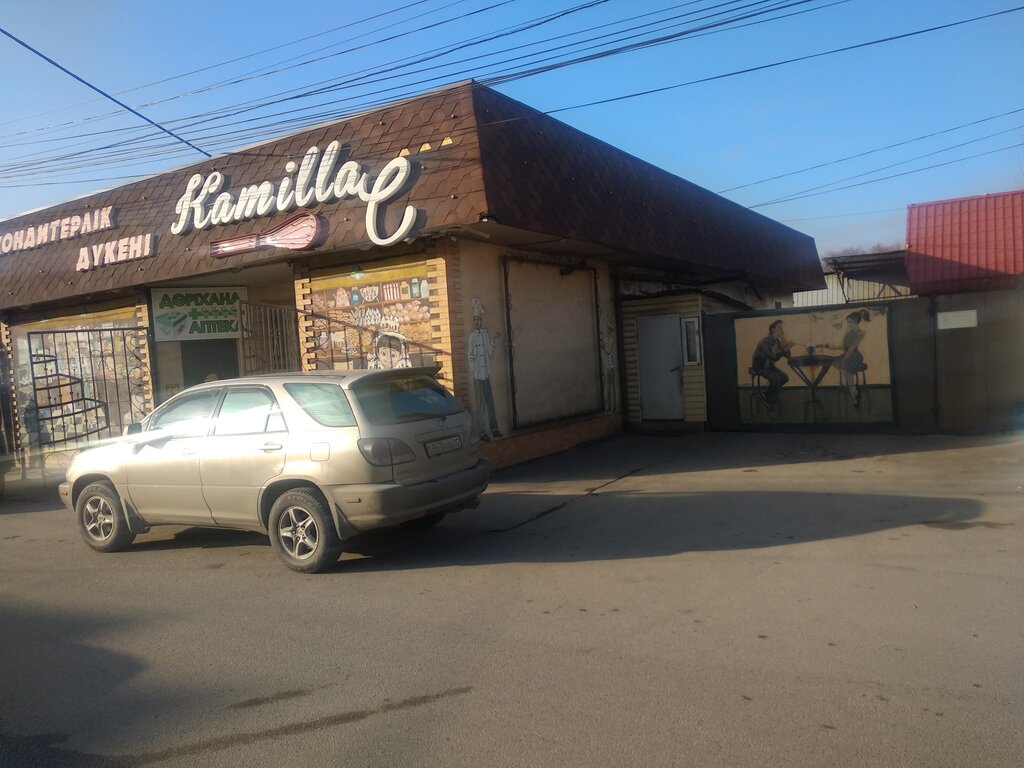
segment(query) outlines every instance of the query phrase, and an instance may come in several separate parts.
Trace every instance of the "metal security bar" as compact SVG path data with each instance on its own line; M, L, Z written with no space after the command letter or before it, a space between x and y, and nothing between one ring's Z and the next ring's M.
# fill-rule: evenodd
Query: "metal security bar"
M149 381L149 369L141 352L146 342L146 330L141 328L120 328L116 329L64 330L27 333L31 375L31 390L21 414L29 442L43 453L75 449L86 443L120 435L128 424L142 420L147 406L146 387Z
M289 307L242 302L242 375L251 375L302 370L302 350L311 356L317 370L334 370L388 368L428 365L438 362L443 353L427 345L409 340L401 333L401 329L383 322L377 327L351 325L325 314L299 311Z
M301 360L298 339L298 318L295 310L288 307L252 303L243 301L240 308L242 343L241 375L254 375L301 370Z

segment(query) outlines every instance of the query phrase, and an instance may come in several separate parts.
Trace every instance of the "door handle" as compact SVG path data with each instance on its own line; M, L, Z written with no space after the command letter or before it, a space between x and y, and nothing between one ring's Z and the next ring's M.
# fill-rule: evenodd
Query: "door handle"
M259 449L264 452L269 452L281 450L283 447L283 445L278 443L271 443L267 442Z

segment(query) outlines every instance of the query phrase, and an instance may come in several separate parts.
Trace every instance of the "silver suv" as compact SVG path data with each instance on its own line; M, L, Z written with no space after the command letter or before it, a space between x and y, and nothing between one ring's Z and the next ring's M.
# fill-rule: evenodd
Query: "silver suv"
M73 461L59 490L63 502L76 515L81 535L89 546L104 553L124 548L153 525L213 526L267 532L276 552L290 569L315 573L335 564L345 540L370 529L398 524L414 527L434 526L448 513L476 505L489 480L490 465L480 457L470 415L436 379L434 367L391 370L279 374L204 383L179 393L116 441L80 453Z

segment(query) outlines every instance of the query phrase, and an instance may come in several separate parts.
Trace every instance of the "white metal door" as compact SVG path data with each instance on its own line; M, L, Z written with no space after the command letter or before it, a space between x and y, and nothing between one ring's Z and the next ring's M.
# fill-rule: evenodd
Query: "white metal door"
M638 348L641 416L642 420L682 420L684 416L684 401L682 372L683 360L679 315L637 317Z

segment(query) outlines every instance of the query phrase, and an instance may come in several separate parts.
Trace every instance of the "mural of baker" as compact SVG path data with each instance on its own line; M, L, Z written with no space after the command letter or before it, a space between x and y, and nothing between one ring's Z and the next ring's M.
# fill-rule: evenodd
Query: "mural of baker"
M479 298L473 298L471 302L474 330L469 334L467 353L469 366L473 383L473 408L474 426L483 442L504 436L499 430L490 380L491 361L500 333L490 335L484 325L485 310Z

